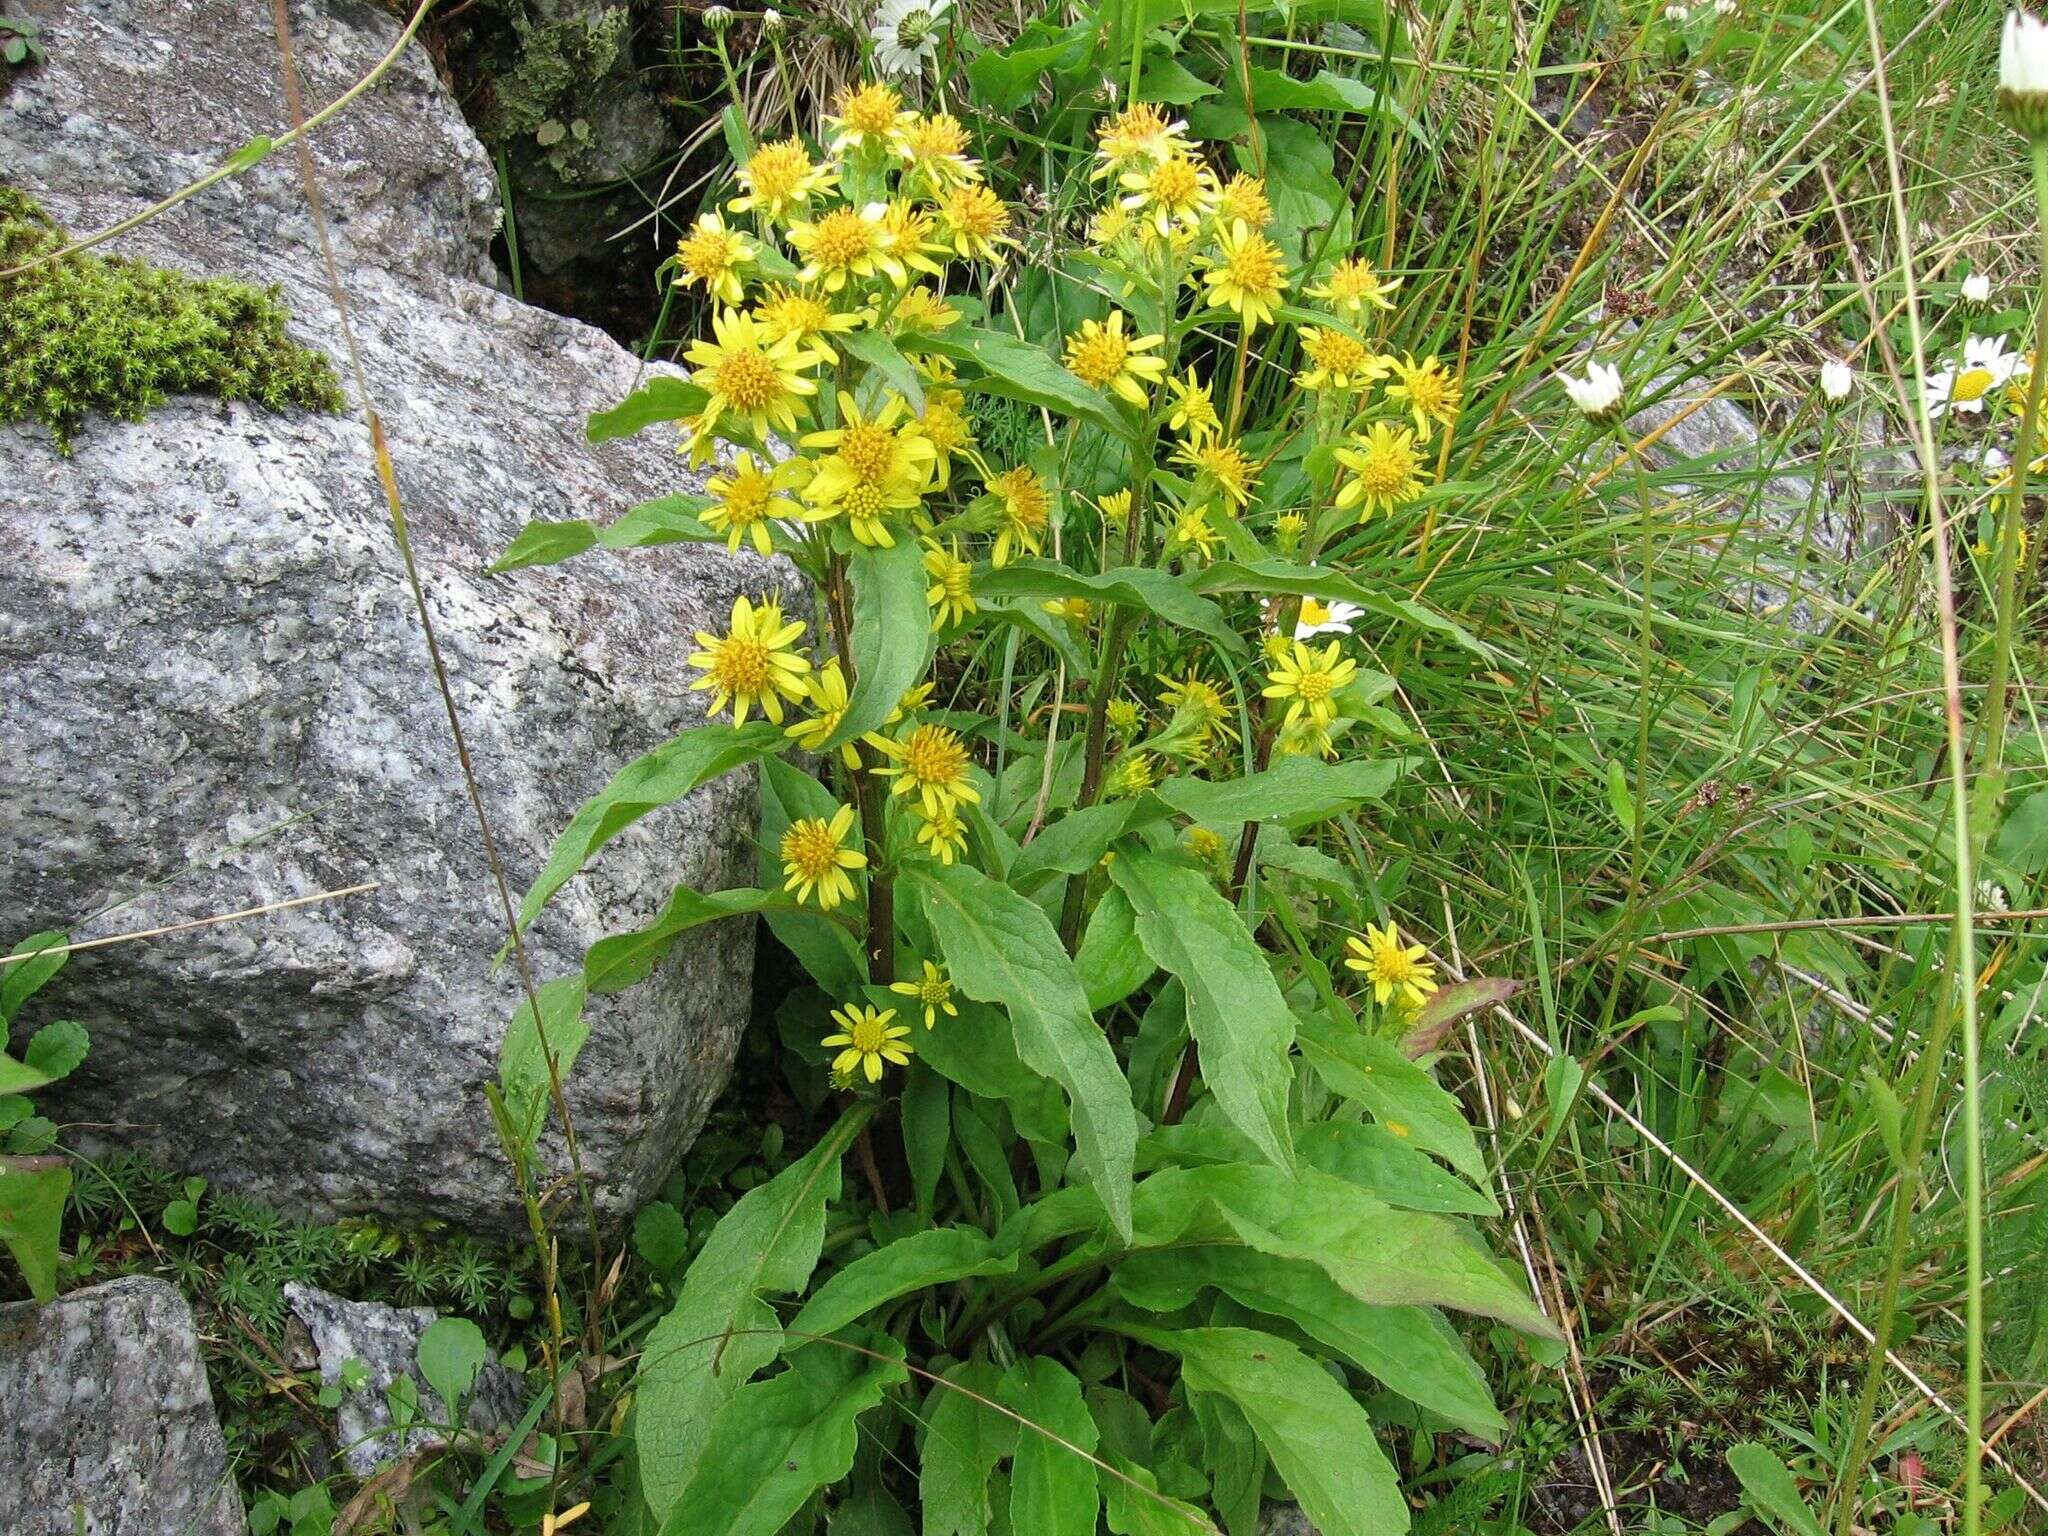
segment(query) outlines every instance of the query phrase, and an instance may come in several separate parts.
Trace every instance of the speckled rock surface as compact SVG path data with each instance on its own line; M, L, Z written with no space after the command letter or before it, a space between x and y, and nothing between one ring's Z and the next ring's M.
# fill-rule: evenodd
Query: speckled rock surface
M241 1502L229 1476L226 1449L200 1359L191 1309L173 1286L154 1278L130 1277L66 1295L45 1306L27 1302L0 1307L0 1528L11 1536L71 1536L80 1529L104 1536L238 1536L246 1530Z
M37 427L0 427L0 688L0 842L10 849L0 934L66 927L79 937L138 930L376 880L372 893L77 957L38 1003L91 1029L89 1061L47 1105L83 1139L141 1145L171 1167L315 1216L360 1213L514 1231L523 1226L481 1092L519 994L512 969L491 970L501 918L360 422L179 399L137 425L88 420L69 459ZM493 286L486 251L496 200L482 152L417 51L315 137L315 153L364 367L386 429L450 679L515 895L576 807L627 760L702 718L684 661L692 630L723 621L735 595L791 579L783 568L689 545L494 577L485 568L529 518L612 518L641 500L690 486L664 432L592 449L581 424L634 386L636 361L597 331L514 302ZM43 27L50 59L0 96L0 167L75 233L130 215L287 121L269 9L232 0L17 0ZM570 1093L602 1213L616 1218L655 1187L723 1084L747 1009L753 931L743 919L695 935L652 980L598 1005ZM540 980L573 969L589 941L646 920L678 881L714 889L752 876L753 781L739 774L625 834L557 898L531 935ZM297 339L344 356L294 161L288 149L115 242L111 249L187 270L282 284ZM310 111L335 98L391 47L396 24L358 0L295 0L292 11Z
M379 1303L350 1301L313 1286L289 1282L285 1288L286 1301L312 1337L323 1384L340 1385L346 1364L359 1360L364 1372L360 1388L345 1392L336 1413L337 1451L351 1475L368 1478L380 1465L412 1454L443 1438L428 1428L393 1431L387 1391L402 1375L412 1378L425 1416L447 1423L450 1410L433 1406L439 1401L416 1369L419 1337L439 1316L431 1307L399 1308ZM493 1357L483 1368L467 1406L466 1427L483 1435L510 1430L524 1409L518 1382Z

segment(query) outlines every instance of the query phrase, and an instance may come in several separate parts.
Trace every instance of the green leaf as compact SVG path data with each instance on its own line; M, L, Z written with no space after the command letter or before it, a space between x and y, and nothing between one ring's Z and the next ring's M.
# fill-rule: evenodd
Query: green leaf
M522 929L529 925L552 895L613 837L644 816L677 801L701 785L741 765L781 749L787 742L780 727L766 721L755 721L743 726L699 725L632 761L577 811L552 847L548 862L522 901L518 923Z
M994 1007L970 1001L956 1002L958 1018L941 1017L936 1029L918 1034L917 1057L937 1074L979 1098L1005 1100L1018 1131L1028 1139L1052 1146L1067 1142L1071 1125L1058 1087L1020 1060L1012 1029Z
M1181 981L1186 990L1188 1026L1199 1048L1202 1080L1227 1118L1274 1164L1290 1168L1293 1158L1287 1116L1295 1022L1268 965L1235 907L1200 872L1145 851L1127 850L1110 864L1111 879L1133 906L1138 939L1153 960Z
M1084 1400L1079 1381L1058 1361L1043 1355L1017 1361L1002 1379L1000 1398L1027 1422L1019 1426L1011 1477L1010 1530L1035 1536L1095 1536L1099 1509L1097 1469L1081 1452L1094 1452L1099 1433Z
M836 999L852 998L867 981L866 961L861 942L842 924L820 911L771 906L762 912L776 938L793 953L819 987ZM763 887L779 887L784 880L777 850L783 834L792 821L811 816L830 820L839 808L832 794L820 781L778 756L764 759L759 783L761 816L758 835L757 876Z
M57 1267L60 1256L61 1219L73 1179L68 1165L56 1158L12 1160L0 1158L0 1240L13 1256L36 1302L48 1302L56 1296Z
M1089 919L1074 964L1085 989L1089 1008L1098 1012L1130 996L1156 973L1157 967L1136 939L1136 918L1129 901L1114 884L1103 893Z
M1412 1059L1432 1052L1449 1027L1470 1014L1505 1003L1519 991L1521 983L1507 978L1474 977L1438 988L1410 1018L1401 1042L1402 1053Z
M1083 989L1051 923L1035 904L970 867L956 865L906 871L906 882L921 890L927 915L956 985L966 997L1004 1005L1012 1022L1018 1055L1025 1065L1059 1083L1069 1099L1079 1151L1117 1231L1128 1238L1131 1228L1131 1183L1138 1124L1128 1088L1109 1042L1093 1021Z
M35 958L15 960L0 971L0 1024L11 1023L25 1001L48 982L69 960L69 952L61 947L69 943L67 933L48 931L33 935L19 943L10 953L10 957L31 956Z
M651 424L698 416L709 398L701 385L663 374L650 379L617 406L590 415L586 427L587 440L594 445L614 438L632 436Z
M54 1082L67 1076L81 1064L88 1052L89 1039L84 1025L64 1019L47 1024L36 1031L24 1052L24 1061L30 1070L43 1074L47 1081Z
M932 1389L925 1402L923 1421L925 1426L919 1472L919 1502L923 1518L923 1536L987 1536L990 1516L989 1488L996 1465L1015 1451L1019 1429L1015 1422L988 1405L995 1400L1001 1377L987 1361L973 1360L954 1366Z
M594 547L598 542L598 528L588 520L574 519L560 521L530 520L497 560L487 569L495 575L526 567L558 563Z
M871 368L898 394L904 397L913 415L924 410L923 383L914 366L890 340L878 331L863 328L839 334L836 340L846 352Z
M1903 1170L1905 1166L1904 1143L1904 1107L1891 1086L1868 1064L1861 1069L1864 1090L1882 1139L1895 1167Z
M913 540L903 537L890 549L858 549L849 561L854 592L852 629L849 646L854 672L848 704L839 726L820 746L821 752L881 727L909 689L923 677L930 661L933 643L921 550Z
M816 1489L846 1476L858 1447L857 1416L880 1403L890 1388L908 1379L899 1358L876 1358L826 1343L793 1352L786 1372L742 1387L720 1409L708 1432L696 1474L669 1510L661 1528L664 1536L776 1536ZM898 1340L879 1339L882 1351L902 1351Z
M417 1361L421 1375L446 1406L443 1423L451 1425L462 1423L462 1406L490 1354L480 1327L464 1317L441 1317L429 1325L420 1335L417 1346Z
M1619 759L1609 759L1606 772L1606 790L1610 806L1624 831L1633 832L1636 825L1637 808L1628 784L1627 773Z
M687 1272L675 1306L646 1337L637 1384L636 1436L643 1494L658 1520L693 1506L676 1502L700 1470L714 1417L740 1387L781 1352L783 1335L766 1295L801 1292L817 1262L823 1241L825 1206L839 1190L841 1156L874 1108L858 1105L848 1110L814 1149L771 1180L748 1191L715 1226ZM831 1353L858 1364L859 1357L835 1349Z
M1038 878L1052 873L1078 874L1094 869L1113 842L1135 821L1153 820L1160 814L1156 801L1137 799L1101 803L1072 811L1045 826L1031 842L1024 845L1008 870L1008 881L1022 891Z
M233 173L243 172L262 162L271 153L275 142L268 136L258 135L250 139L225 162L224 169Z
M1220 88L1197 77L1171 57L1147 56L1143 64L1140 86L1135 99L1177 105L1185 105L1219 93Z
M654 547L680 542L725 542L725 537L703 524L700 515L710 504L706 497L682 492L640 503L598 532L598 542L605 548L615 550Z
M1533 1160L1533 1166L1542 1166L1565 1128L1585 1077L1584 1069L1573 1055L1560 1053L1549 1060L1544 1074L1547 1121Z
M683 934L705 924L733 916L757 912L772 904L791 905L776 892L742 887L706 894L678 885L656 920L641 929L601 939L589 948L585 960L585 976L590 993L613 993L648 976Z
M1235 1247L1210 1245L1127 1254L1112 1271L1112 1284L1127 1301L1153 1311L1172 1312L1190 1304L1204 1286L1216 1288L1245 1307L1290 1324L1338 1356L1349 1360L1396 1392L1482 1438L1498 1443L1508 1429L1493 1401L1486 1378L1455 1331L1435 1311L1420 1306L1377 1306L1352 1297L1316 1266Z
M1451 1174L1410 1143L1392 1135L1382 1126L1350 1121L1330 1121L1305 1127L1296 1137L1297 1153L1313 1166L1353 1184L1387 1203L1406 1209L1491 1217L1501 1214L1495 1200Z
M1328 762L1313 756L1290 755L1258 774L1217 782L1179 775L1162 783L1155 793L1173 808L1212 828L1233 826L1246 821L1271 821L1296 825L1329 819L1361 804L1381 799L1397 777L1401 764L1393 760Z
M1775 1529L1799 1536L1825 1536L1821 1526L1801 1496L1791 1471L1775 1453L1759 1443L1740 1443L1727 1450L1727 1462L1743 1486L1748 1501Z
M536 1028L531 1003L523 1000L509 1022L499 1053L499 1081L517 1128L530 1137L537 1134L552 1088L547 1051L554 1052L557 1074L566 1082L589 1031L583 1013L587 985L581 973L553 979L538 988L541 1028Z
M919 339L923 349L971 365L975 372L962 375L959 382L965 388L1042 407L1063 416L1078 416L1121 436L1129 432L1129 424L1105 395L1081 382L1043 348L1011 336L973 326L955 326Z
M1219 1536L1215 1526L1199 1509L1183 1500L1159 1493L1157 1478L1148 1467L1109 1455L1105 1458L1120 1476L1105 1472L1100 1477L1105 1502L1105 1521L1112 1536Z
M1416 625L1448 637L1479 657L1492 657L1493 651L1447 617L1412 599L1390 598L1383 592L1363 585L1333 569L1303 566L1283 560L1271 559L1252 562L1218 561L1195 574L1191 585L1202 593L1251 592L1267 596L1282 595L1312 596L1327 601L1344 600L1382 617Z
M649 1202L635 1217L632 1228L632 1243L640 1258L659 1274L665 1277L675 1271L688 1255L689 1233L686 1221L675 1206L665 1201Z
M196 1232L198 1225L198 1209L196 1201L191 1199L178 1199L170 1202L163 1209L160 1220L165 1231L178 1237L190 1237Z
M1391 1134L1442 1157L1477 1185L1488 1182L1488 1170L1469 1125L1455 1098L1390 1042L1333 1023L1321 1015L1300 1019L1298 1033L1304 1057L1334 1090L1361 1103Z
M878 1307L922 1289L974 1276L1015 1272L1017 1256L998 1256L989 1237L969 1228L938 1228L906 1235L853 1261L817 1289L786 1328L792 1337L832 1334Z
M1410 1521L1395 1473L1378 1445L1370 1419L1349 1392L1299 1349L1281 1338L1247 1329L1213 1328L1165 1332L1134 1329L1142 1339L1181 1357L1183 1381L1191 1392L1219 1394L1241 1410L1287 1486L1322 1536L1401 1536Z
M947 1079L927 1062L921 1059L913 1061L903 1083L901 1111L905 1157L911 1173L916 1210L930 1218L950 1141L950 1093Z
M28 1093L45 1086L50 1079L0 1051L0 1096Z
M1385 99L1362 82L1324 69L1305 81L1274 69L1254 68L1250 71L1252 94L1262 112L1281 110L1330 110L1376 116L1386 112L1412 132L1420 131L1412 118L1396 104Z
M1014 597L1036 602L1077 597L1088 601L1142 609L1175 626L1205 635L1227 652L1242 652L1244 642L1228 624L1220 608L1168 572L1144 567L1118 567L1096 574L1080 573L1040 558L1026 558L975 576L975 595L998 599Z

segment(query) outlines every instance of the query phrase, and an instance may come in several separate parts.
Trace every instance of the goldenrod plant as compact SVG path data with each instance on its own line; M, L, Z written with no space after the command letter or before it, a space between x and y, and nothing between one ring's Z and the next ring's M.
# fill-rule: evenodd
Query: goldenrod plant
M1333 537L1373 519L1415 519L1463 397L1453 365L1386 345L1400 283L1340 244L1304 264L1272 239L1269 194L1159 102L1129 101L1094 125L1089 217L1062 255L1105 300L1060 335L1025 335L976 296L1023 256L1020 215L993 192L961 123L873 79L849 86L814 136L743 145L726 205L703 211L677 246L671 280L704 306L685 381L659 380L592 424L597 436L673 420L681 454L711 478L612 524L530 526L501 567L684 539L786 557L814 598L749 593L686 654L711 718L628 767L575 817L524 905L530 917L619 828L717 774L758 766L760 884L712 893L679 888L649 927L602 941L510 1031L500 1102L527 1149L545 1115L542 1036L568 1071L583 997L644 978L682 932L757 912L809 973L797 1046L841 1100L837 1123L810 1152L740 1199L709 1234L641 1350L632 1420L641 1498L666 1532L775 1531L854 1469L864 1437L914 1468L926 1531L1250 1531L1271 1481L1331 1536L1402 1531L1409 1510L1364 1400L1384 1390L1486 1441L1505 1428L1451 1314L1552 1338L1552 1324L1467 1225L1496 1211L1478 1143L1419 1046L1464 1004L1393 920L1356 932L1272 891L1266 872L1318 858L1295 838L1382 797L1407 765L1376 706L1391 688L1361 642L1461 643L1400 592L1407 575L1326 557ZM993 642L1055 702L1014 721L947 694L954 658ZM977 397L1028 406L1042 441L1013 458L977 440ZM1254 350L1290 334L1303 361L1275 402L1254 411L1246 385ZM865 1462L846 1499L894 1497Z

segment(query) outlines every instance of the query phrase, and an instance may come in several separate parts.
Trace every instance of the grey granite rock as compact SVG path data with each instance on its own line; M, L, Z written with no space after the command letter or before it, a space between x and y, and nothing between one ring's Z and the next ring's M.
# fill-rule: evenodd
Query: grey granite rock
M492 969L502 917L359 421L178 398L136 425L90 420L67 459L38 427L0 427L0 783L0 840L10 851L0 935L63 927L82 937L147 928L374 881L375 892L78 956L39 1002L90 1027L92 1055L46 1106L83 1139L140 1145L176 1169L314 1216L360 1213L517 1231L523 1224L481 1094L520 991L512 968ZM577 806L632 757L702 718L685 659L694 629L722 624L735 595L794 580L785 567L685 545L494 577L485 568L529 518L608 520L637 502L692 485L664 432L591 448L581 425L635 385L636 361L599 332L511 301L486 279L495 196L481 151L416 50L315 137L315 153L365 373L382 414L453 691L515 896ZM19 0L43 25L50 59L0 96L0 167L75 232L130 215L286 121L269 9L232 0ZM654 1189L724 1083L748 1003L753 929L742 919L694 935L653 979L591 1008L592 1035L569 1090L602 1214L617 1218ZM679 880L708 889L750 881L754 790L742 773L620 836L542 915L529 946L540 980L572 970L590 941L646 920ZM112 249L187 270L281 284L300 340L344 355L292 152L287 150L113 243ZM396 24L359 0L295 0L292 10L310 107L335 99L390 49Z
M47 1305L26 1302L0 1307L0 1513L0 1530L12 1536L72 1536L81 1529L97 1536L235 1536L247 1529L199 1353L191 1309L176 1289L161 1280L134 1276L68 1294Z
M388 1391L402 1376L413 1380L425 1414L439 1423L449 1423L452 1410L442 1406L416 1368L419 1337L439 1316L431 1307L399 1308L378 1303L349 1301L313 1286L290 1283L284 1288L287 1302L313 1339L323 1384L341 1385L349 1361L361 1362L361 1386L343 1393L336 1421L337 1450L349 1473L362 1479L372 1475L380 1465L414 1454L444 1438L424 1426L393 1431ZM511 1429L524 1409L518 1380L492 1357L480 1373L465 1415L466 1427L482 1436Z

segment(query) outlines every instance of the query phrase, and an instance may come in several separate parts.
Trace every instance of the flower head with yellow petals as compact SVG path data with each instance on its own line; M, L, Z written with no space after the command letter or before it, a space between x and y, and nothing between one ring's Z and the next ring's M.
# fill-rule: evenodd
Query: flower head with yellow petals
M1065 339L1067 369L1088 386L1110 392L1142 409L1148 402L1147 386L1157 381L1166 369L1165 360L1151 353L1165 341L1163 335L1132 336L1124 330L1125 314L1120 310L1112 310L1106 322L1087 319Z
M794 893L799 904L815 898L820 908L828 912L857 894L848 871L865 867L867 861L864 852L844 845L854 826L855 812L851 806L841 805L830 818L808 817L791 822L781 838L779 852L787 880L783 890Z
M949 1017L958 1017L958 1010L952 1001L953 985L943 969L929 960L924 960L918 977L891 983L890 992L910 998L922 1009L924 1028L934 1029L937 1015L942 1013Z
M895 1009L879 1010L864 1004L849 1004L831 1011L830 1017L839 1029L823 1037L821 1044L828 1048L841 1048L831 1063L834 1073L849 1079L858 1071L871 1085L880 1081L885 1064L907 1066L913 1047L908 1026L894 1024Z
M810 668L807 659L792 648L807 627L801 620L784 621L779 603L765 596L757 602L741 595L734 601L728 632L722 636L703 631L695 633L699 649L688 656L689 664L706 673L690 685L692 691L711 690L710 713L714 716L731 705L734 725L743 724L750 709L758 706L771 721L782 722L784 701L800 700L805 694L803 678Z
M1381 928L1368 924L1365 936L1347 938L1345 967L1366 977L1372 987L1376 1004L1384 1006L1392 999L1403 1005L1420 1007L1437 989L1433 965L1426 958L1427 951L1422 945L1404 945L1395 926L1391 922Z

